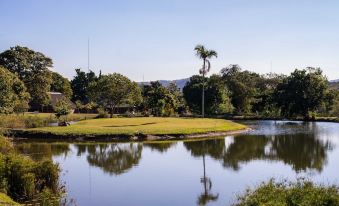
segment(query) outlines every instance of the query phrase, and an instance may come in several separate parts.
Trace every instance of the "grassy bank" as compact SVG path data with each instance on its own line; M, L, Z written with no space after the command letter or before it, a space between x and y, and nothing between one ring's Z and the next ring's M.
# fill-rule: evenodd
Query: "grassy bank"
M185 118L168 118L146 117L141 118L123 118L101 119L86 120L67 127L47 127L23 130L27 134L50 135L67 137L68 136L112 136L157 135L185 135L209 133L227 132L244 129L246 128L246 126L226 120L220 119Z
M57 119L54 113L41 113L37 114L26 112L28 113L22 114L0 115L0 128L30 128L45 127L49 125L51 123L55 123L59 121ZM71 114L69 115L61 118L61 120L74 121L78 121L87 119L91 119L95 118L98 114Z

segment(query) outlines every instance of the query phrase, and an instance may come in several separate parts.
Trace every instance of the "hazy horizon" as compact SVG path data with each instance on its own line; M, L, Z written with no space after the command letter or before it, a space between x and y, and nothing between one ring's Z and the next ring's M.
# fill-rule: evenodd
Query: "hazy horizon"
M222 68L232 64L239 64L242 68L263 74L270 72L288 74L296 68L304 68L308 66L321 67L329 80L339 79L338 65L339 45L339 24L338 1L328 1L302 0L298 1L286 0L279 0L275 1L263 0L254 1L248 0L214 0L210 1L190 0L185 1L175 0L156 1L152 0L137 1L132 0L120 1L102 1L98 2L77 0L71 1L64 0L58 1L29 0L25 1L13 0L1 0L0 5L2 11L0 15L3 24L0 33L0 52L17 45L25 46L41 52L52 58L54 62L54 70L69 78L75 75L74 69L80 67L87 71L87 42L90 38L90 68L97 73L101 70L105 73L119 72L136 81L164 80L170 80L187 78L197 73L202 63L195 55L193 49L198 44L204 44L207 48L216 50L220 56L216 59L212 59L212 73L218 73Z

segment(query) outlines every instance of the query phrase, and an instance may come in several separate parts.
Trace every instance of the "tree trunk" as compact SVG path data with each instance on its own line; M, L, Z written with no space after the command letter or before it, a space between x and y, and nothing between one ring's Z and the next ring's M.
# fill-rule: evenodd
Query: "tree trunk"
M202 116L204 119L205 113L205 107L204 109L205 105L205 90L204 92L205 88L205 58L203 61L203 72L202 70L203 74L203 78L202 93Z
M110 118L113 118L115 106L111 106L110 109Z
M110 118L114 117L113 116L113 108L111 106L110 111Z

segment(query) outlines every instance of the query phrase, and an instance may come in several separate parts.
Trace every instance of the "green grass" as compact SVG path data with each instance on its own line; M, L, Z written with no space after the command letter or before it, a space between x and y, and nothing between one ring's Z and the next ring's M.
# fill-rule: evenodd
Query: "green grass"
M21 205L15 202L9 197L5 194L4 193L0 193L0 205L9 206L17 206Z
M170 135L181 134L185 135L192 134L216 132L223 132L243 129L246 128L245 126L231 121L220 119L185 118L168 118L146 117L142 117L140 118L129 118L95 119L82 121L76 124L66 127L47 127L25 130L28 131L42 133L50 133L56 135L132 135L136 134L155 135L163 135L167 134Z

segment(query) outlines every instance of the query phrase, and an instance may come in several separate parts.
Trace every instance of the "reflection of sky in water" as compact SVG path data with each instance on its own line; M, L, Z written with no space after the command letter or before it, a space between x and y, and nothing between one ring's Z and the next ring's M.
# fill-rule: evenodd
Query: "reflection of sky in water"
M307 123L297 122L296 124L287 122L263 121L255 122L250 121L245 122L256 129L245 134L203 141L173 142L162 144L139 143L109 144L67 144L62 146L55 144L22 144L17 147L24 153L44 154L45 157L51 157L60 164L64 174L62 178L66 182L69 196L75 198L79 205L179 205L197 205L198 198L205 191L201 180L203 173L203 156L205 156L206 177L210 179L212 185L209 193L219 194L218 200L209 202L208 205L228 205L233 201L236 194L251 186L274 177L278 179L288 178L293 179L301 176L305 176L321 183L338 183L339 157L338 143L339 139L339 124L331 123ZM37 159L42 158L35 155Z

